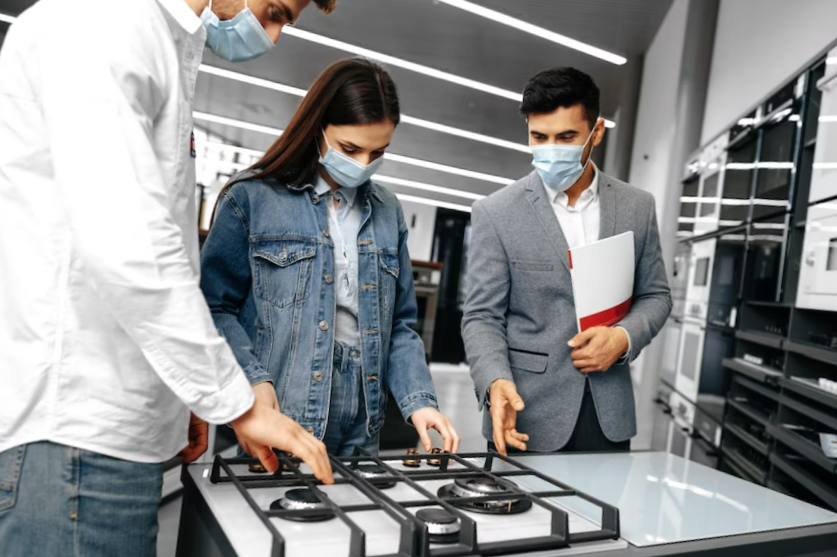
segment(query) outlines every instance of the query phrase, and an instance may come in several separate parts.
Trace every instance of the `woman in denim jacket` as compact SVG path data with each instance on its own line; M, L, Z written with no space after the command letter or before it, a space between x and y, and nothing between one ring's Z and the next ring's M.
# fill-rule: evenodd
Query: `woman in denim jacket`
M368 60L354 59L334 63L317 78L283 134L255 165L229 184L220 194L212 228L203 249L201 286L219 331L227 339L260 401L280 409L325 443L330 453L344 457L360 450L376 454L389 388L403 416L416 427L426 451L431 449L428 428L439 430L446 450L457 451L459 437L447 418L440 413L420 336L410 328L418 316L403 211L395 195L369 180L380 165L400 117L395 84L384 70Z

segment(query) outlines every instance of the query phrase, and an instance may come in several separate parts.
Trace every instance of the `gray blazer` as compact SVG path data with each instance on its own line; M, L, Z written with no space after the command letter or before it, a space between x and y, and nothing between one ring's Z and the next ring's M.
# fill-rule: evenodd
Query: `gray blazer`
M601 426L608 439L617 442L629 439L636 434L635 406L629 364L660 330L671 312L672 302L661 250L653 195L600 173L599 188L601 216L600 239L631 230L634 234L636 259L632 308L621 324L631 337L631 355L604 373L583 374L573 366L568 341L578 332L569 269L567 244L539 175L535 172L473 205L468 277L469 287L461 330L480 408L484 409L487 390L493 381L500 378L513 380L527 408L517 416L517 430L530 435L529 451L555 451L565 446L575 428L587 376ZM484 410L483 435L492 440L490 413Z

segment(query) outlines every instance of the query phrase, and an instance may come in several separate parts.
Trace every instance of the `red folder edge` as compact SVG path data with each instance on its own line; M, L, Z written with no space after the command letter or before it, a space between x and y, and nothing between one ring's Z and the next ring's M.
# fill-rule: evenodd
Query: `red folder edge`
M580 318L580 327L582 331L592 327L599 326L609 327L621 321L629 312L631 305L631 298L616 306L595 314Z

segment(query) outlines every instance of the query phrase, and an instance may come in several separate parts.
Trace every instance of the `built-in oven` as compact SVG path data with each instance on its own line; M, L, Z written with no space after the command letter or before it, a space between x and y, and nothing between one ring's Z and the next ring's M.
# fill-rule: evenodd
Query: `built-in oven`
M711 425L711 440L704 435L698 425L707 420L700 410L683 397L680 393L674 392L671 396L671 418L669 428L667 451L691 461L712 468L717 468L718 460L718 446L720 442L720 426Z
M809 196L809 203L815 203L837 196L837 64L825 64L825 75L818 81L817 86L821 90L820 108L817 131L812 175ZM828 60L837 60L837 47L828 54Z
M744 281L742 291L742 298L746 301L769 302L780 302L782 298L783 274L787 271L785 267L786 250L790 220L790 214L783 213L759 222L752 222L749 226L747 238L747 252Z
M673 304L671 315L680 318L685 315L686 307L686 299L689 281L689 272L691 260L691 244L687 242L682 242L677 244L674 260L670 285Z
M705 321L707 317L713 261L717 240L713 238L692 244L691 262L688 274L689 278L687 287L685 317L689 319L694 319Z
M837 311L837 200L809 207L802 261L796 304L800 308Z
M660 370L660 379L669 385L675 386L677 378L677 369L679 357L680 341L682 334L683 320L678 317L670 317L667 321L662 334L664 340L663 353Z
M723 170L727 159L726 148L728 144L728 135L724 134L707 146L701 153L701 173L699 191L699 200L694 232L696 237L718 229L724 176Z

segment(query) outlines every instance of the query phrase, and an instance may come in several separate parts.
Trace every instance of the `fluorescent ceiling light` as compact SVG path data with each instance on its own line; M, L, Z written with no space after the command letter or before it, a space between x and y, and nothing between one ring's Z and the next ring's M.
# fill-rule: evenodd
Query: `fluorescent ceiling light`
M830 123L837 122L837 115L825 115L818 118L819 122L824 123Z
M474 200L479 200L485 198L485 195L477 194L433 185L419 182L375 174L371 179L384 183L388 183L404 187L417 189L431 192Z
M462 205L440 201L425 198L402 194L396 194L396 197L401 200L411 202L432 206L451 209L470 213L472 210L470 206Z
M410 116L402 115L401 122L452 135L518 151L526 153L531 153L531 148L527 145L504 140L485 135L467 131L452 127L416 118Z
M459 168L387 152L384 156L388 160L461 176L500 184L507 185L514 182L514 180L492 175ZM197 120L205 121L276 136L282 135L283 130L213 115L195 111L192 116Z
M291 26L286 26L282 29L284 34L361 56L377 60L383 63L474 89L519 102L523 99L520 93L496 87L439 70L350 44Z
M438 79L484 92L519 102L522 100L522 94L514 91L504 89L422 65L333 39L292 26L286 26L282 29L284 34L361 56L377 60L388 65L398 67ZM615 127L616 123L605 118L605 125L609 128Z
M813 168L819 170L832 170L837 169L837 162L813 162Z
M0 22L4 22L10 24L12 24L17 18L6 14L0 13Z
M401 122L452 135L485 143L526 153L531 153L529 146L449 126L405 115L401 115ZM264 79L212 66L201 64L199 70L204 73L237 81L300 97L305 97L307 90L289 86Z
M387 183L420 190L456 197L460 197L472 200L479 200L485 198L485 195L462 191L404 179L376 174L371 178L377 182ZM236 172L247 168L251 165L230 161L226 161L211 157L200 157L200 162L215 168L228 168Z
M826 60L826 64L829 65L837 65L837 57L828 57Z
M523 21L465 0L439 0L440 2L511 27L598 58L617 65L624 65L628 60L624 57L601 49Z
M276 136L281 135L284 130L276 128L245 122L233 119L209 114L201 112L193 112L193 118L196 120L204 121L256 132Z

